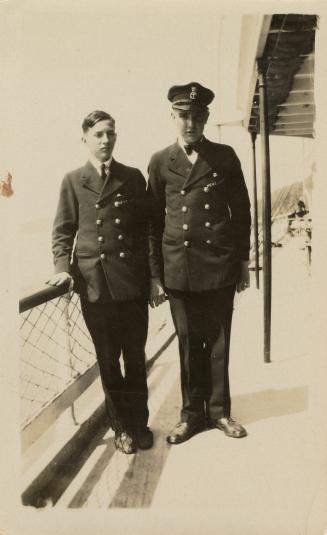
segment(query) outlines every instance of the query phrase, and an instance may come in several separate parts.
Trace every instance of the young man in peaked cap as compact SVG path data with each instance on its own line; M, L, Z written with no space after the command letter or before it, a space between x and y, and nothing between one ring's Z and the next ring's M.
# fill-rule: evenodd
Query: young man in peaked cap
M115 121L107 112L94 111L85 118L82 125L83 135L82 139L89 151L89 161L82 167L67 174L63 179L53 230L53 250L56 275L48 283L58 286L74 277L75 287L80 293L82 313L94 343L110 422L115 432L115 444L117 449L124 453L134 453L138 447L145 449L152 447L153 436L147 425L149 414L147 404L148 396L145 363L145 347L148 324L148 303L149 281L147 233L148 229L148 216L145 179L140 171L117 162L112 156L116 140ZM119 360L122 352L124 363L124 375L121 369Z
M150 300L151 306L158 306L164 299L164 293L168 294L171 311L179 342L182 400L181 419L167 438L169 443L176 444L183 442L207 427L217 428L230 437L238 438L246 436L246 430L231 417L231 405L228 368L231 323L235 290L242 291L249 286L249 276L248 265L251 216L249 198L239 160L231 147L209 141L202 134L209 115L208 106L214 98L214 92L196 82L184 85L170 87L167 97L172 104L171 116L178 133L178 140L172 145L154 154L150 162L148 194L152 208L150 228L150 262L152 278Z

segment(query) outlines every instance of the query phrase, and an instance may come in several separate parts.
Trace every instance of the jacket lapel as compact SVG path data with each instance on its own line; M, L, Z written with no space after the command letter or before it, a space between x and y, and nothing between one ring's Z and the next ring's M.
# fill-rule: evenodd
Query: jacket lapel
M184 189L195 183L210 172L212 172L212 168L211 166L207 161L200 153L195 163L192 168L192 170L190 174L186 180L183 186Z
M84 167L82 174L82 178L83 186L88 189L92 191L96 194L100 195L102 189L104 185L103 181L96 170L92 164L88 161Z
M204 137L198 157L193 167L191 172L187 178L183 186L184 189L187 188L210 173L217 172L218 168L217 162L217 158L212 156L211 146L209 141Z
M124 179L122 168L118 162L113 159L110 167L110 171L108 176L104 182L94 167L90 162L87 162L83 170L82 177L83 186L98 195L98 201L102 200L112 194L123 185Z
M170 159L168 165L169 170L186 178L189 176L189 168L190 164L188 159L186 155L182 149L177 142L172 146L172 149L170 155Z
M106 179L102 190L100 196L99 200L102 200L106 198L111 195L120 188L121 188L126 179L126 176L124 176L123 166L117 162L113 159L110 166L110 170L109 175Z

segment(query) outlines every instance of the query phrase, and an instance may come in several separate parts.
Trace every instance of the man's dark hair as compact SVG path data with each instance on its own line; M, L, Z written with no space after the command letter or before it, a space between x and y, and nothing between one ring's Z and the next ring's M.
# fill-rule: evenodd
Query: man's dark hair
M113 122L115 125L115 121L113 117L106 112L100 110L96 110L88 114L83 121L82 125L82 129L84 133L90 128L91 128L96 124L101 121L105 120L109 120Z

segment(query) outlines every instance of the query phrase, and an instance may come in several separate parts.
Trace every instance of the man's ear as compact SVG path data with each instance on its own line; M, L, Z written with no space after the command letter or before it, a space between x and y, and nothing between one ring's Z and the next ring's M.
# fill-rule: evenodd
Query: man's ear
M205 121L205 125L207 122L210 114L209 110L206 112Z
M82 135L81 139L82 143L86 144L84 143L86 143L86 139L84 135Z

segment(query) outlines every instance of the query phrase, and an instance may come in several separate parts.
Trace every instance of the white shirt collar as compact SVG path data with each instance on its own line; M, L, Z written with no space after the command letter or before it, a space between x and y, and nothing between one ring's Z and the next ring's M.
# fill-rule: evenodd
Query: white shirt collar
M178 143L179 145L186 154L186 152L184 147L186 144L186 143L182 137L178 137Z
M101 168L104 163L107 171L112 161L112 156L107 160L108 161L102 162L97 159L92 155L90 155L89 159L90 163L94 166L100 176L101 176Z
M193 165L195 164L198 158L198 154L196 151L192 151L192 153L191 154L187 154L185 149L185 145L187 145L187 144L183 138L179 137L178 140L178 142L181 148L185 154L187 158L192 164ZM202 141L203 137L204 136L202 136L199 141Z

